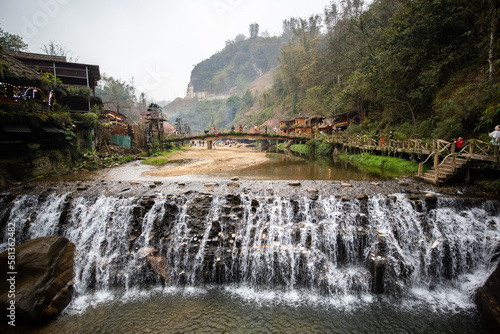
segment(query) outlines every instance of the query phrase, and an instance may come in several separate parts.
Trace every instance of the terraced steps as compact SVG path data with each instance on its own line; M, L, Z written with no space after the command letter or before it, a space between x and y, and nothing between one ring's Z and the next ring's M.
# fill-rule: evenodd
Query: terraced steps
M421 179L426 182L434 184L441 184L445 182L465 169L470 160L468 157L455 154L450 154L438 165L437 169L433 168L421 176ZM438 174L436 178L436 173Z

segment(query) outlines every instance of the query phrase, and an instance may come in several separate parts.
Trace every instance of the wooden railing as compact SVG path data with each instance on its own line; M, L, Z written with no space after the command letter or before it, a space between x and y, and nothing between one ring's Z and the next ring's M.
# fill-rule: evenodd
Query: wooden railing
M445 155L456 153L456 147L454 143L439 139L420 139L398 140L386 138L372 138L367 136L351 135L344 132L336 133L330 135L324 134L303 135L299 136L289 135L280 135L269 132L252 131L240 132L222 131L215 134L211 132L206 134L176 135L171 135L164 140L166 141L189 140L202 139L206 137L234 135L234 138L248 136L263 136L271 140L297 140L304 141L310 139L314 139L344 146L344 147L355 148L362 150L372 150L402 152L413 154L428 154L427 161L432 155L437 160ZM471 139L464 142L463 146L459 153L468 156L473 159L492 161L498 160L499 154L498 147L486 142L475 139Z

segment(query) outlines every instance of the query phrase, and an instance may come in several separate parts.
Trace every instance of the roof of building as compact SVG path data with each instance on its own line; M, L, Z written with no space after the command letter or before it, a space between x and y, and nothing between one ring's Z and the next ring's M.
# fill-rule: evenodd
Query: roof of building
M89 64L73 62L68 62L65 56L58 56L34 53L15 51L9 51L8 53L11 57L15 58L29 67L38 69L41 71L57 72L57 77L78 78L87 79L87 75L90 76L91 81L101 79L99 66Z
M2 74L4 77L8 77L15 78L27 81L40 81L41 77L39 73L33 69L25 65L20 61L14 58L8 54L4 52L0 52L0 59L2 63L6 64L6 67L3 69Z
M31 59L38 60L42 60L60 62L67 62L67 60L65 56L61 56L42 54L26 52L18 51L9 51L9 54L14 57L19 58Z

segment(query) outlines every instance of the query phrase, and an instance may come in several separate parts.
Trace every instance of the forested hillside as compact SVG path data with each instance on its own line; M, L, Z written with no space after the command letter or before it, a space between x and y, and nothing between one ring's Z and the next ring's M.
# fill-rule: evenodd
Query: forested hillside
M278 62L277 57L280 52L280 46L282 43L282 39L277 37L255 37L247 39L242 36L232 41L228 41L225 48L208 59L205 60L195 66L191 73L191 78L190 82L195 93L202 92L206 92L215 95L228 95L232 92L237 92L244 93L252 81L277 66Z
M304 113L330 116L351 110L362 109L367 111L368 119L360 126L351 128L352 132L374 132L378 129L395 130L397 138L430 137L449 138L457 136L482 136L500 122L500 94L498 82L499 53L498 30L499 2L491 0L418 0L374 0L368 8L362 1L332 1L324 13L295 21L293 25L293 36L283 48L279 57L279 70L275 76L272 90L259 95L252 108L239 110L237 117L239 122L261 123L270 118Z

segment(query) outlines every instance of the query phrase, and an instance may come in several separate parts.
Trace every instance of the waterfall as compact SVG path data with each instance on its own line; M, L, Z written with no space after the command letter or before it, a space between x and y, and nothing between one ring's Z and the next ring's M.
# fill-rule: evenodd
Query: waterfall
M437 201L427 202L425 198L411 199L402 194L372 196L367 200L345 201L334 196L316 198L289 198L248 193L227 196L191 193L180 196L161 196L144 198L126 197L77 197L71 194L42 196L30 195L0 198L0 221L3 232L8 221L16 224L16 239L18 244L40 236L63 235L76 244L75 269L77 293L121 287L127 289L163 283L169 286L199 287L205 284L233 284L238 287L248 287L257 291L307 291L312 295L344 297L354 295L375 295L425 298L422 292L454 290L470 297L475 289L484 282L496 264L500 248L500 204L496 201L439 197ZM163 276L157 273L146 260L152 254L163 270ZM0 250L6 249L7 235L5 230Z

